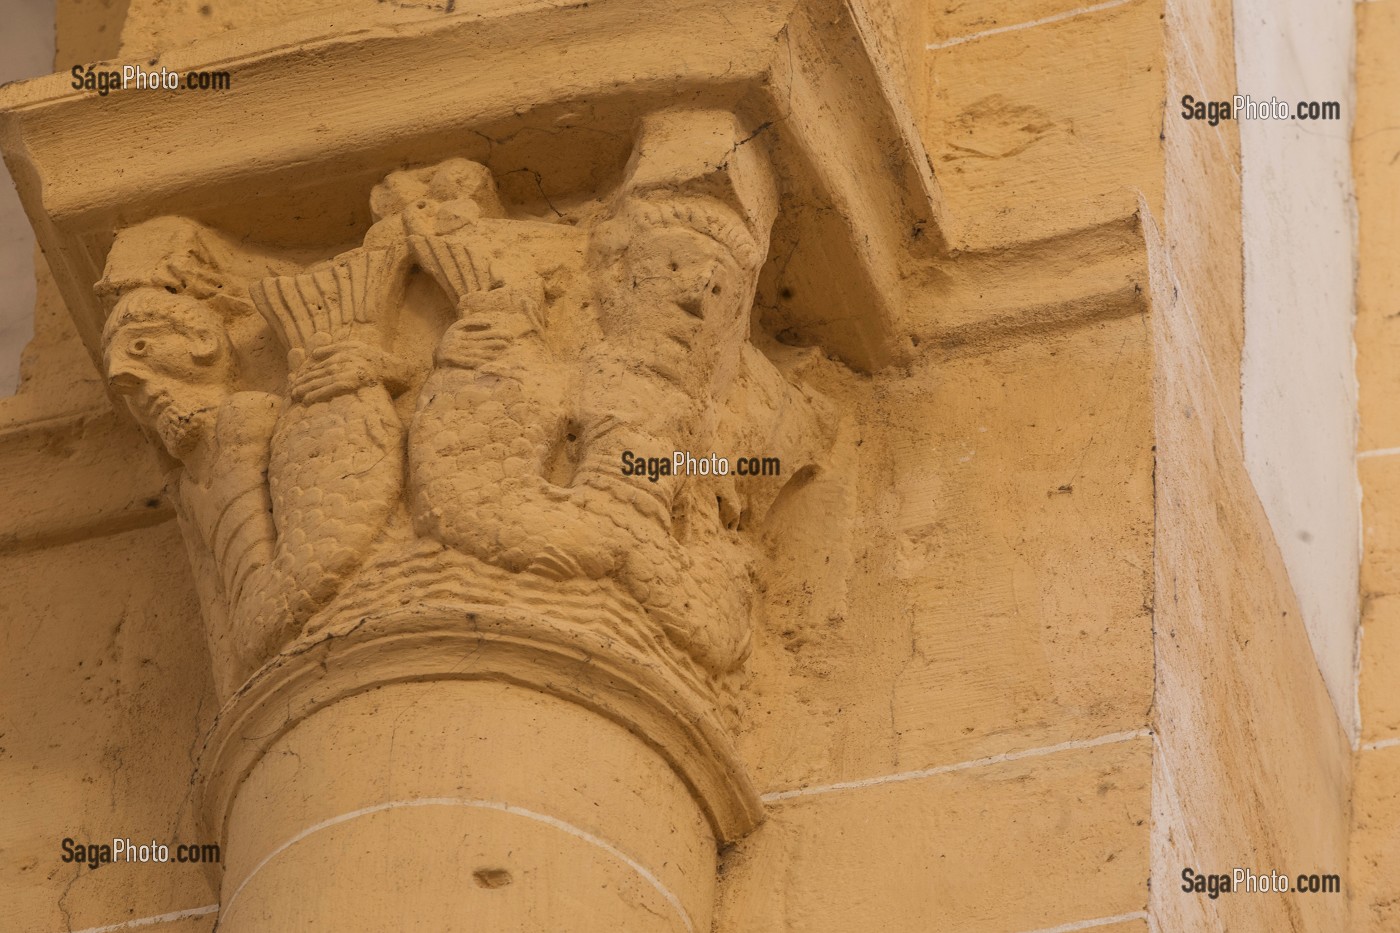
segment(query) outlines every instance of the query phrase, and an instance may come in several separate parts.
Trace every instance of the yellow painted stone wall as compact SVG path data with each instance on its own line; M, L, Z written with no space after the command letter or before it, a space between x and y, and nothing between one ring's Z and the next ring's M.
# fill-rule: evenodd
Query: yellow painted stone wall
M1027 931L1087 923L1118 933L1147 931L1151 788L1152 332L1145 304L1095 296L1148 289L1142 238L1131 235L1141 196L1160 206L1163 182L1159 129L1164 71L1160 5L1138 2L1073 16L1077 5L981 3L926 7L927 30L910 92L948 212L947 236L973 271L911 310L924 352L908 373L882 375L862 422L865 475L851 540L881 543L856 557L845 614L817 635L792 621L768 627L757 649L750 749L771 807L769 821L725 858L720 929L827 933L855 930ZM821 617L826 593L797 604Z
M1181 867L1345 871L1349 754L1320 681L1275 547L1243 467L1239 438L1240 277L1237 137L1229 130L1181 124L1168 104L1191 87L1233 88L1231 11L1225 0L1140 0L1088 5L1062 0L907 2L871 5L871 26L909 78L905 89L947 204L947 237L967 273L931 283L910 315L919 350L911 366L867 377L831 368L820 388L852 412L837 445L858 482L810 497L844 529L832 540L771 540L741 748L770 809L767 823L722 857L717 930L774 933L1007 933L1086 928L1109 932L1346 929L1340 899L1206 901L1178 892ZM0 530L4 654L0 788L27 811L0 831L0 889L23 892L0 902L0 927L43 933L172 915L154 930L211 930L216 887L201 873L79 871L56 861L60 835L189 834L192 748L215 710L185 555L146 448L110 407L50 288L25 392L0 412L0 487L13 508ZM277 16L277 5L131 3L129 11L66 6L59 37L122 34L125 48L155 47ZM1379 750L1360 759L1351 881L1393 876L1396 786L1385 787ZM1371 742L1386 739L1384 681L1363 671L1363 720ZM1384 647L1382 600L1368 601L1368 645ZM1398 0L1380 0L1363 22L1380 22Z
M1395 405L1400 384L1400 269L1394 257L1400 244L1400 170L1400 69L1396 67L1395 48L1400 39L1400 3L1390 0L1357 4L1356 118L1353 141L1353 165L1357 196L1360 268L1357 283L1356 349L1359 404L1358 469L1362 487L1363 555L1361 571L1362 622L1358 701L1361 727L1352 806L1352 928L1360 933L1379 933L1400 926L1400 678L1400 572L1400 409Z

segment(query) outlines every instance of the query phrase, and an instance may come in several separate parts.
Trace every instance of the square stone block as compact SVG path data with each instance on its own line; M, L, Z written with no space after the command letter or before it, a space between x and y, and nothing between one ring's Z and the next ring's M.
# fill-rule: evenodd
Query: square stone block
M1362 459L1357 463L1362 492L1363 557L1360 572L1360 586L1363 599L1373 598L1400 593L1400 455Z
M1352 893L1350 927L1351 933L1388 933L1400 927L1400 830L1400 745L1377 750L1364 750L1357 755L1352 810L1352 832L1349 877L1344 879L1346 889Z
M1160 210L1163 182L1160 138L1165 75L1160 2L1143 0L1025 28L995 33L929 51L926 65L930 98L921 123L945 202L947 238L955 248L980 249L1001 242L1051 237L1133 212L1140 191L1152 210ZM1058 3L1021 4L1029 13L1062 12ZM960 31L994 20L981 14L955 29Z
M767 823L729 855L723 871L719 932L846 933L877 930L891 933L1017 933L1142 912L1148 899L1151 739L1145 738L929 777L791 799L775 803Z
M1400 653L1400 595L1371 598L1363 606L1359 693L1361 724L1361 739L1363 743L1400 738Z

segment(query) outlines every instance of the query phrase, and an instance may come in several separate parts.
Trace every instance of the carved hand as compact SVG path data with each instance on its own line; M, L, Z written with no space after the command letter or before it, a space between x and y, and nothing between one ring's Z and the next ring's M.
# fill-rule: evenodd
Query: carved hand
M293 401L303 404L314 404L373 385L384 385L392 392L402 389L406 380L398 360L384 350L356 341L341 341L311 350L309 357L290 375L289 392Z
M538 337L542 329L542 312L538 288L507 287L469 294L458 309L462 317L444 335L438 351L438 361L445 365L466 368L476 368L499 359L524 342Z

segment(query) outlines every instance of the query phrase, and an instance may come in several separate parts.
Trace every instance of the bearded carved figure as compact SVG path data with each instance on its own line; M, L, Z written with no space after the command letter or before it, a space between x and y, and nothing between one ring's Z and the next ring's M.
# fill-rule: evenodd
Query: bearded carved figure
M256 284L316 305L326 318L358 315L363 320L290 338L284 392L266 392L247 370L251 304L221 261L219 237L173 217L136 228L138 249L117 249L100 289L117 298L103 334L105 364L111 385L159 447L170 469L170 485L205 614L217 680L225 694L286 642L360 562L393 514L402 490L402 427L392 407L390 391L401 386L368 318L392 309L394 282L402 277L402 256L375 256L375 268L361 256L342 257L291 278L273 277ZM155 262L146 262L153 241L161 249Z
M228 697L262 665L308 639L361 624L412 627L428 616L476 621L485 608L561 639L575 632L663 666L717 696L743 663L749 645L753 532L786 484L818 467L833 437L830 405L773 363L750 339L754 297L779 199L767 158L728 112L656 113L645 120L622 184L567 224L512 217L486 167L463 159L392 173L371 194L374 223L360 245L310 265L240 245L191 220L163 217L120 232L99 289L111 308L103 339L108 379L161 451L203 604L219 688ZM622 455L668 458L674 453L779 456L779 477L625 475ZM406 298L406 282L427 275L448 299L450 321L435 320Z

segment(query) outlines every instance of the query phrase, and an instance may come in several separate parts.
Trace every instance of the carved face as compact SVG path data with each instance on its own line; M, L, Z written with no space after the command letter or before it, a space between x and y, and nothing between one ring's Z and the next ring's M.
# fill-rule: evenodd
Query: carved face
M145 290L126 296L116 308L104 334L105 360L110 386L124 398L139 422L177 459L184 459L194 450L212 426L219 406L229 394L232 373L230 355L217 315L193 299Z
M723 243L686 225L643 226L624 251L618 325L630 332L630 339L642 339L651 344L652 358L647 362L660 374L676 381L688 381L690 374L710 372L720 356L736 348L730 345L747 338L745 319L751 303L752 278Z

